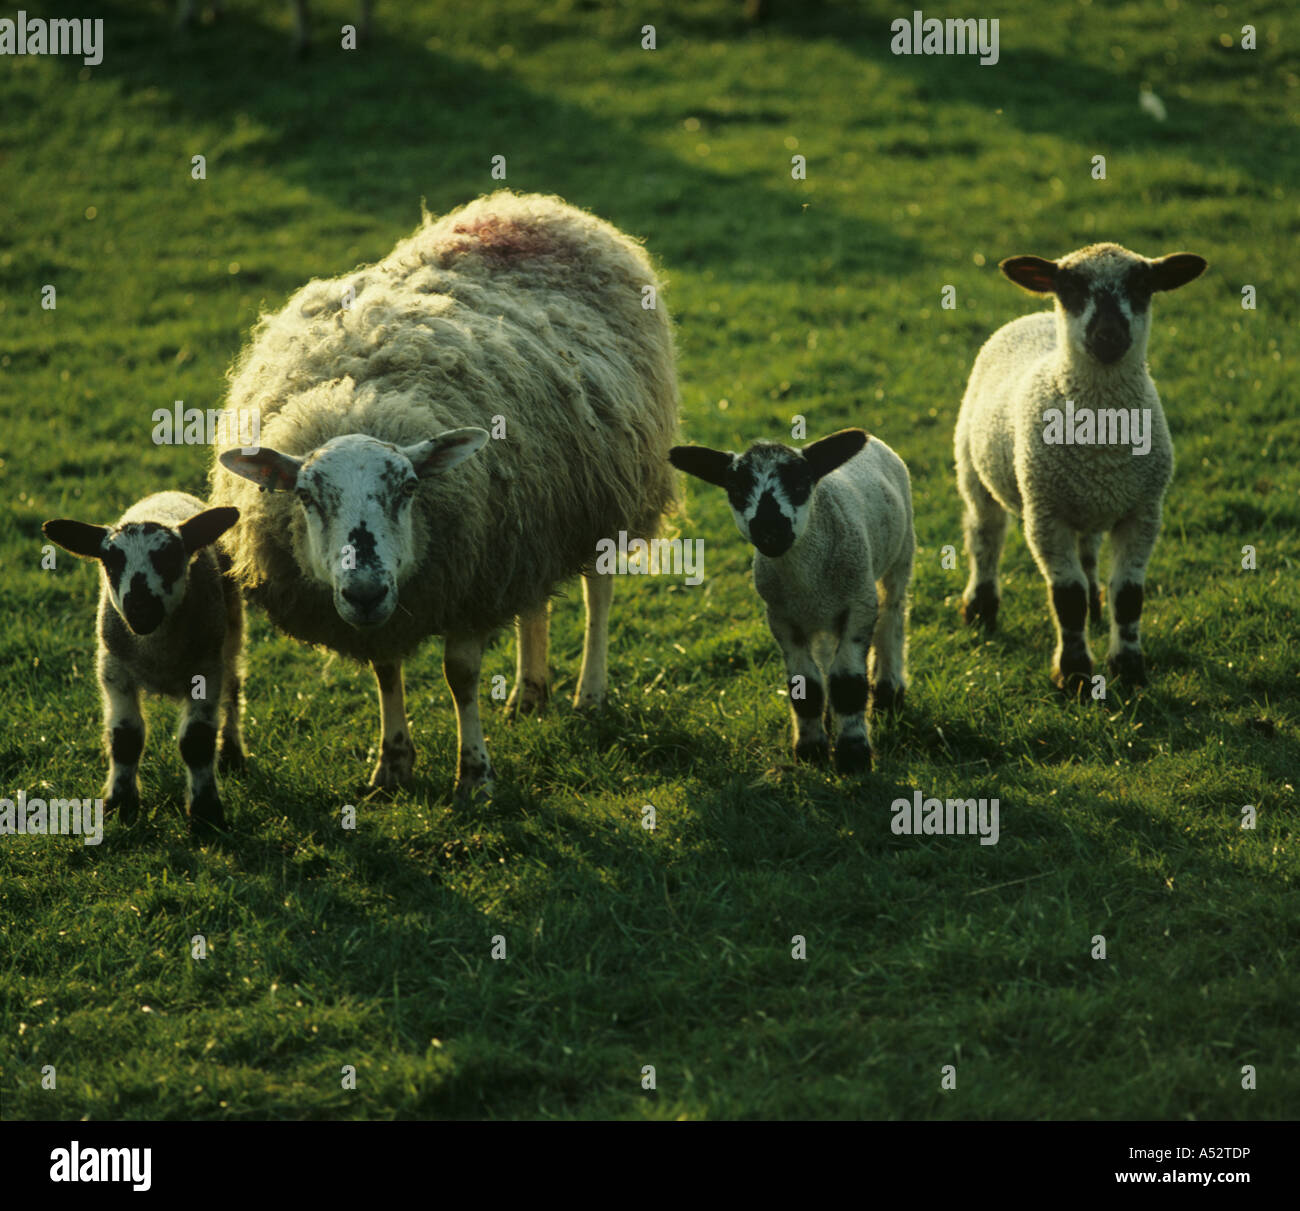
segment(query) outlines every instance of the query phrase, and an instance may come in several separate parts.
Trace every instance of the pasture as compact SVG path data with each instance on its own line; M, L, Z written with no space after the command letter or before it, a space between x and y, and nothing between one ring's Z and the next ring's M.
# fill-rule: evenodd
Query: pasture
M503 635L484 661L485 714L498 785L490 806L452 804L456 725L435 642L406 665L418 780L390 800L366 796L379 728L371 673L278 636L250 610L245 726L250 769L223 779L230 834L201 847L187 836L174 706L154 701L140 780L150 819L87 847L78 838L0 837L0 1116L9 1119L657 1118L1252 1119L1289 1117L1300 1102L1296 885L1300 432L1295 389L1300 82L1291 5L1157 1L1000 4L1000 60L891 54L890 21L912 5L772 2L765 21L747 21L737 0L627 5L564 0L378 4L374 41L349 53L332 33L356 11L350 0L318 0L314 54L290 61L288 4L232 0L223 19L177 34L171 3L106 0L103 62L32 56L0 58L0 665L0 795L98 795L105 773L94 662L95 569L68 556L42 569L40 522L60 515L107 523L139 496L168 487L205 495L209 448L153 443L155 409L221 407L226 372L258 316L308 280L379 259L420 221L498 186L557 194L647 241L677 328L682 440L727 448L861 424L909 463L918 538L905 714L875 727L876 771L854 780L792 764L784 676L724 494L690 481L675 533L704 541L704 578L617 577L607 706L588 716L570 706L583 635L577 582L553 605L551 711L508 725L490 679L514 676L514 638ZM1149 356L1178 457L1142 617L1151 684L1137 694L1081 706L1052 689L1046 590L1017 529L1007 543L1000 631L986 640L957 617L966 571L952 457L952 425L975 351L1000 324L1042 306L996 271L1014 253L1054 257L1101 239L1153 256L1186 249L1209 259L1203 278L1155 301ZM922 796L999 799L1000 840L893 834L890 803ZM1138 105L1144 87L1164 103L1164 121ZM995 15L945 3L926 16Z

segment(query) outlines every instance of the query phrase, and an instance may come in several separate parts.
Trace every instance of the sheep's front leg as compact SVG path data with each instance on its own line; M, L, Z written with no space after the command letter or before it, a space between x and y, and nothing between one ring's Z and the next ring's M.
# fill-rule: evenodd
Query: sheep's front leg
M381 750L380 757L370 777L370 787L380 789L396 789L410 780L414 763L415 752L405 711L403 678L401 660L387 662L373 661L372 666L378 683L381 727Z
M963 524L966 550L970 569L968 582L963 593L962 618L969 625L981 624L989 632L995 631L1000 603L999 566L1008 524L1007 512L981 482L967 455L959 469L959 491L966 505Z
M103 654L100 660L99 676L104 707L105 727L105 746L109 756L109 770L103 794L106 811L119 813L124 824L131 825L138 819L140 804L137 777L138 765L145 740L145 723L140 709L138 685L118 667L113 657Z
M484 639L480 636L448 634L445 641L444 672L456 704L458 728L458 768L456 796L459 801L489 799L492 791L492 772L479 715L478 691Z
M507 715L540 713L549 701L549 675L548 658L549 636L549 601L539 609L519 615L516 621L517 645L517 659L516 682L506 704Z
M179 735L179 749L187 770L187 810L191 831L197 836L210 835L214 829L225 827L225 816L216 785L215 772L218 708L210 699L189 696L184 699ZM219 687L218 701L224 692L221 669L211 669L206 675L206 685Z
M1080 562L1077 533L1063 521L1038 513L1026 512L1025 537L1037 564L1048 583L1050 609L1055 626L1057 638L1051 669L1053 683L1066 692L1084 696L1089 688L1092 671L1092 660L1087 641L1088 581Z
M825 694L820 671L813 657L808 636L795 625L777 617L769 610L767 616L769 627L784 655L794 731L794 754L796 761L820 764L828 762L830 754L828 737L822 718Z
M1094 624L1101 620L1102 614L1098 576L1098 556L1103 535L1099 533L1078 535L1078 549L1080 562L1088 583L1088 599L1089 621Z
M1143 604L1146 569L1160 530L1161 517L1158 509L1153 513L1135 514L1125 518L1111 531L1112 573L1109 586L1111 623L1107 664L1110 674L1134 685L1144 684L1146 680L1145 664L1140 642L1140 620Z
M583 574L584 599L586 608L586 626L581 670L574 703L577 708L597 707L603 702L607 687L607 658L609 623L613 589L613 577L592 572Z

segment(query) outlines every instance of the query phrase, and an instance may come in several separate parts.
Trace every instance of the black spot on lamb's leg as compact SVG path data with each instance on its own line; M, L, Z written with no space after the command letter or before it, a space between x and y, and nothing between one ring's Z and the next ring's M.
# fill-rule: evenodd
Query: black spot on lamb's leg
M137 781L137 770L144 743L144 729L140 723L130 720L118 722L110 731L110 768L105 797L106 812L118 814L124 824L131 825L139 818L140 800Z
M1052 678L1054 684L1066 693L1085 697L1091 688L1092 665L1086 637L1088 594L1084 584L1076 582L1057 582L1051 586L1051 605L1057 621L1059 636L1059 645L1053 659Z
M830 698L833 709L840 720L840 726L834 746L834 763L838 774L849 775L869 771L872 767L872 751L866 732L864 715L868 696L868 683L865 674L832 672L830 676Z
M216 729L207 718L188 719L183 723L179 746L188 773L188 796L187 809L191 831L197 837L209 837L217 830L225 827L225 819L215 780L214 765L216 750Z
M802 763L825 764L831 759L829 741L823 729L818 727L827 704L821 682L806 674L801 674L788 680L791 708L795 718L795 733L794 752L795 760ZM825 712L829 719L829 708Z
M963 603L962 616L967 625L981 624L985 631L991 633L996 631L1000 599L996 586L991 582L984 582L977 585L971 598Z
M1144 591L1142 584L1127 582L1120 586L1115 596L1113 607L1115 633L1119 646L1109 654L1107 663L1110 674L1130 685L1141 685L1146 683L1145 661L1140 647L1139 624L1143 605Z

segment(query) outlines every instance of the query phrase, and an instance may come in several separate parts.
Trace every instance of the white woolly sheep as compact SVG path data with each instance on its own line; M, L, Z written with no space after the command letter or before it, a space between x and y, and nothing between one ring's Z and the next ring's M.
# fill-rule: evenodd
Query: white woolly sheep
M797 451L779 443L755 442L741 455L694 446L674 446L669 458L678 469L726 490L739 532L755 546L754 584L767 609L767 622L785 657L793 719L795 760L824 762L831 756L827 732L832 713L838 720L833 762L840 773L849 774L871 769L872 751L865 716L870 684L872 712L902 708L905 686L905 637L907 600L915 549L910 483L906 466L891 448L859 429L845 429ZM827 702L820 665L828 668L829 694Z
M228 563L211 544L239 518L237 508L206 508L204 502L185 493L170 491L150 495L128 509L112 528L64 519L46 521L42 528L48 538L73 554L100 561L102 577L97 619L98 643L97 671L104 707L106 748L111 762L104 794L108 811L117 811L127 825L136 821L140 805L136 772L146 736L140 705L141 689L183 702L178 743L188 776L187 810L192 831L203 837L226 823L213 769L219 723L222 765L242 765L244 760L240 730L240 662L243 626L242 604L236 586L223 575Z
M1160 529L1162 500L1174 468L1172 444L1158 395L1145 363L1152 293L1182 287L1206 269L1203 257L1181 252L1150 261L1113 243L1088 246L1055 262L1030 255L1008 258L999 266L1008 278L1031 291L1055 296L1055 312L1039 312L1004 325L985 343L975 362L957 420L955 446L970 575L963 597L963 618L994 630L1000 601L998 569L1009 512L1023 516L1026 542L1047 584L1057 640L1050 673L1058 688L1082 695L1090 686L1092 659L1086 635L1088 617L1100 618L1097 558L1102 535L1109 531L1111 542L1109 673L1133 685L1146 681L1139 628L1147 566Z
M519 657L513 704L527 711L547 699L547 602L558 585L583 571L588 624L576 704L597 705L604 697L611 578L593 574L598 542L621 532L651 538L675 496L666 456L676 426L677 396L671 329L652 266L638 242L558 199L500 191L423 225L379 264L301 289L278 314L264 317L232 375L229 406L259 414L260 453L222 452L213 467L214 500L241 507L241 523L224 539L241 586L287 634L372 664L380 694L381 746L370 785L390 788L410 779L414 753L404 708L401 662L431 635L445 635L444 671L456 703L459 730L458 795L487 795L492 776L478 711L478 680L484 642L498 628L518 615Z

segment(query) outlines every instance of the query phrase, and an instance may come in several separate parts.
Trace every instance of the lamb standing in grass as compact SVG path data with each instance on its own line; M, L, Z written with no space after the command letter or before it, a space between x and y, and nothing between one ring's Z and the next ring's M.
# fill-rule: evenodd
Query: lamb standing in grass
M402 661L430 636L445 635L444 671L456 704L459 734L458 793L463 797L489 794L492 775L478 711L478 681L484 643L497 628L519 616L517 700L526 708L546 701L547 602L558 586L585 569L587 632L576 703L587 707L604 699L612 577L593 574L598 542L620 535L651 538L675 494L667 453L676 427L677 397L671 328L654 271L640 245L608 224L555 199L502 191L424 224L379 264L301 289L280 313L264 318L232 377L229 405L259 415L261 452L214 451L213 500L241 507L241 522L224 540L240 583L282 631L372 665L380 691L381 744L371 785L394 788L411 778L414 753L404 707Z
M206 508L202 500L173 490L151 495L132 506L112 528L65 519L49 520L42 527L47 537L71 553L100 561L102 577L97 624L99 638L97 668L103 701L110 768L105 790L106 806L129 824L137 818L140 804L136 773L146 734L139 698L142 689L182 701L179 745L188 773L187 809L192 830L200 836L225 823L213 770L219 714L222 764L242 765L239 663L244 622L238 589L223 575L223 559L211 544L239 518L237 508Z
M905 685L905 637L907 598L915 550L910 484L906 465L888 446L859 429L845 429L797 451L778 443L757 442L741 455L700 447L674 446L669 457L678 469L726 490L738 529L755 546L754 583L767 608L767 622L783 653L788 674L796 760L823 762L830 756L827 728L832 714L839 718L833 758L838 772L849 774L871 769L872 751L865 716L869 678L872 712L902 707ZM834 644L829 666L829 706L817 655L827 655Z
M1172 442L1146 361L1151 294L1181 287L1207 267L1203 257L1179 252L1152 261L1110 243L1089 246L1055 262L1028 255L1002 261L1003 274L1028 290L1055 296L1055 310L1020 318L1000 328L980 349L957 420L955 444L959 491L965 503L965 536L971 574L963 596L963 618L995 630L999 603L998 570L1009 511L1023 516L1026 541L1047 583L1057 639L1051 673L1057 687L1081 694L1088 688L1093 666L1085 632L1089 615L1100 617L1097 556L1103 532L1111 535L1109 672L1135 685L1146 680L1139 633L1146 569L1160 529L1162 500L1174 466Z

